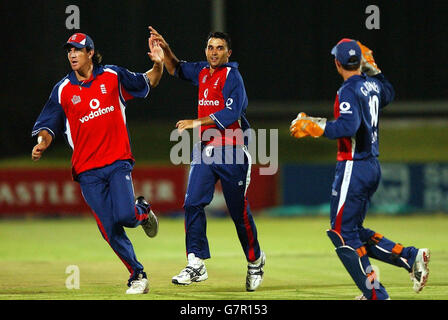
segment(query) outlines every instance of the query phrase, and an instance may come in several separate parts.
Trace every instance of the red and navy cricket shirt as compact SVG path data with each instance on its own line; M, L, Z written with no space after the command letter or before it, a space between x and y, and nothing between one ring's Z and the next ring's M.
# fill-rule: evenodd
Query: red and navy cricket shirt
M131 151L129 135L126 122L125 110L127 101L135 97L144 98L148 95L150 88L149 81L145 73L134 73L124 68L112 65L95 66L91 78L86 81L79 81L73 71L55 85L48 100L33 127L32 136L36 135L45 128L54 138L58 134L62 133L73 150L72 161L72 168L74 179L79 174L85 171L106 166L118 160L128 160L135 161Z
M188 81L199 87L198 94L198 118L209 116L214 121L214 125L201 126L200 131L200 139L207 144L216 145L243 145L248 143L243 134L251 127L245 116L246 109L248 104L248 100L243 80L238 70L238 64L235 62L227 63L219 67L211 74L208 62L189 62L181 61L176 71L175 75L181 79ZM218 138L212 135L207 137L206 130L211 128L219 130L220 134Z
M379 153L379 137L378 133L379 117L381 110L393 100L395 93L393 87L382 73L372 77L363 74L353 76L344 81L337 93L334 105L334 121L328 121L325 128L324 136L331 139L338 139L337 161L352 160L358 160L365 159L372 156L378 157Z

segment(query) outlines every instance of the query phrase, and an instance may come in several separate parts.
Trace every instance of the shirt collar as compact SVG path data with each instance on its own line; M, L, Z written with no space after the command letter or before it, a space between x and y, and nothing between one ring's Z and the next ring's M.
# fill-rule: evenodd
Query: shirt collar
M239 64L236 62L229 62L224 64L220 66L219 67L219 68L226 67L238 68ZM210 65L207 63L206 67L209 68L210 68Z
M366 78L364 77L366 76L362 73L361 75L354 75L344 81L344 83L350 82L351 81L355 81L361 78L362 79Z
M89 87L91 82L99 75L103 73L104 71L104 67L101 65L94 65L94 66L91 78L87 80L80 81L78 80L74 71L71 71L68 75L68 79L70 80L71 84L76 85L85 86Z

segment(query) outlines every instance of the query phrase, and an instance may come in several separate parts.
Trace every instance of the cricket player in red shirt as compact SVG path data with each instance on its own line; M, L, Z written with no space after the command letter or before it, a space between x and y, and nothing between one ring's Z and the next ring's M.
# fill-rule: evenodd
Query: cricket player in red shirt
M164 63L169 73L198 87L198 118L179 120L176 125L179 132L198 127L201 141L194 147L186 195L184 204L185 216L186 247L188 264L180 273L172 278L172 282L177 285L188 285L192 283L206 280L208 276L204 261L211 257L206 232L206 217L204 209L212 200L216 182L220 180L228 209L235 226L239 240L247 261L246 291L255 291L262 283L266 256L260 247L255 223L251 213L247 193L250 182L251 166L251 158L247 148L248 141L246 133L250 127L246 117L248 101L243 80L236 62L228 62L232 52L230 36L221 32L213 32L209 34L205 51L207 61L193 62L180 61L174 54L165 40L154 28L150 27L151 36L159 42L165 56Z
M141 225L148 237L155 237L158 231L158 221L149 204L143 197L139 197L135 201L131 173L134 163L125 116L126 101L134 98L146 98L150 89L157 86L162 76L164 54L157 41L152 38L148 38L149 48L148 56L153 62L153 68L144 73L135 73L114 65L101 65L101 56L97 53L92 39L84 33L74 33L64 45L72 71L55 85L48 100L34 125L32 135L37 137L38 142L32 150L32 160L38 161L58 134L63 135L73 150L72 161L72 172L74 180L79 182L83 196L92 210L102 235L130 272L127 294L137 294L148 293L149 283L143 266L136 258L132 244L125 232L124 227L133 228Z

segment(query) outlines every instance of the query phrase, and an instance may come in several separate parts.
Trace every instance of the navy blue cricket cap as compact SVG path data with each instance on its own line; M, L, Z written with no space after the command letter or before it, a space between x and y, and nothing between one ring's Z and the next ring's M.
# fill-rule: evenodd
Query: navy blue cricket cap
M88 48L94 49L94 45L93 41L87 34L81 33L76 33L71 36L70 37L64 45L64 49L65 48L72 46L78 48L83 48L90 47Z
M361 50L357 42L352 39L344 38L335 45L331 51L331 54L344 66L356 65L356 64L360 63L361 59ZM355 57L358 59L353 59L349 62L351 57Z

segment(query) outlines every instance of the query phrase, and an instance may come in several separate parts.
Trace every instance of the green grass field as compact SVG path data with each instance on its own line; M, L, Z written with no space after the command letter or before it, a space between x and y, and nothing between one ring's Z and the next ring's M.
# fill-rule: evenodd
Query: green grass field
M130 296L125 295L128 272L101 236L93 218L0 220L0 300L40 299L63 300L73 299L100 300L125 299L152 300L246 300L254 299L269 300L351 300L359 293L334 252L334 248L324 232L329 223L326 217L274 218L258 216L256 220L260 243L267 256L264 282L258 291L250 293L245 291L246 264L231 219L210 218L208 222L208 234L212 258L206 262L209 277L207 281L186 286L171 285L171 277L179 272L185 265L184 230L183 219L160 218L160 234L154 239L147 238L141 228L127 229L128 236L133 241L138 258L144 264L150 280L150 291L148 295ZM380 270L380 280L386 287L392 299L432 299L443 300L448 299L448 238L446 234L448 219L447 215L394 216L372 216L366 220L365 225L404 245L431 248L430 276L427 286L420 294L413 293L412 284L406 271L377 261L371 260ZM65 272L68 265L77 265L80 271L80 289L67 289L65 283L68 276Z

